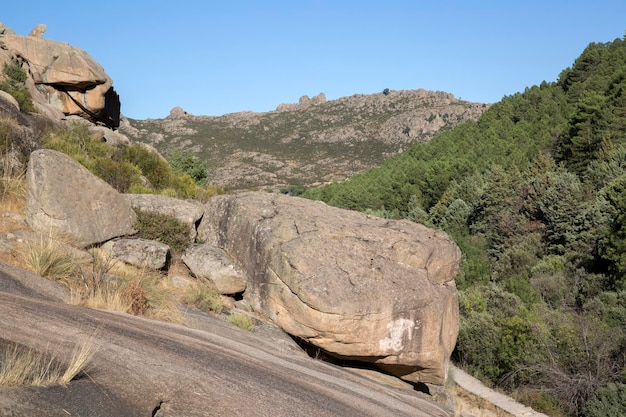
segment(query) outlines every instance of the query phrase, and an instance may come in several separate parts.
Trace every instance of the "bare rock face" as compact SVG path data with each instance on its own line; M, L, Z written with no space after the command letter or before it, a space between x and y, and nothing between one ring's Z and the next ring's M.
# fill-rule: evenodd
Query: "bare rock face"
M125 194L124 198L130 203L133 208L144 211L156 212L174 217L185 224L189 225L189 232L190 242L194 242L196 235L196 223L202 218L204 210L203 205L199 202L195 200L182 200L162 195L144 194Z
M408 381L441 384L446 380L449 358L455 344L459 326L458 297L454 280L460 261L460 250L445 234L408 221L392 221L327 206L323 203L268 193L243 193L236 195L214 197L205 206L205 214L198 230L198 236L208 244L221 247L247 270L249 281L244 297L255 310L265 315L291 335L299 337L337 357L371 362Z
M53 107L67 115L78 115L95 122L100 122L112 127L119 127L120 115L120 104L119 97L112 86L112 80L98 63L82 49L64 43L42 38L46 25L39 25L27 36L18 36L0 27L0 50L9 55L14 62L18 62L30 75L30 89L35 103L45 107Z
M194 276L211 280L221 294L227 295L241 293L246 289L247 281L246 272L233 261L224 250L213 246L202 244L195 244L188 248L183 255L182 259L185 264L190 270Z
M170 248L167 245L157 241L142 239L126 239L122 238L107 242L101 247L114 258L122 261L128 264L141 268L146 268L154 270L160 270L166 267L169 257Z
M38 150L31 154L27 170L26 221L35 230L46 232L52 230L66 235L74 239L79 246L85 247L114 238L135 233L133 226L136 220L136 215L131 206L122 196L108 184L95 176L68 155L52 150Z

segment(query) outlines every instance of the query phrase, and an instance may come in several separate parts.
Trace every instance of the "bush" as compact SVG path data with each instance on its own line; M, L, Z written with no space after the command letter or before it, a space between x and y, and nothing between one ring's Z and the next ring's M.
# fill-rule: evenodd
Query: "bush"
M128 162L124 161L119 162L108 158L101 158L96 161L94 167L96 175L105 181L119 192L122 193L127 193L132 186L140 182L141 171L135 166Z
M21 111L24 112L33 112L36 110L32 101L30 93L24 84L28 78L28 74L23 70L19 64L15 63L5 64L3 68L3 74L8 78L4 81L0 82L0 89L5 91L14 97L18 103Z
M252 331L254 329L254 325L252 320L249 316L239 313L235 313L227 317L226 322L235 325L240 328L248 331Z
M198 284L190 289L186 298L186 302L205 312L221 313L223 308L221 301L221 295L217 289L213 286Z
M172 153L169 159L170 166L174 172L180 175L188 174L197 184L204 185L207 181L208 175L206 162L200 160L197 156L187 152L175 151L177 152Z
M587 417L626 416L626 384L618 383L610 383L605 387L598 390L596 398L588 402L584 408L583 415Z
M123 148L123 159L139 168L150 183L156 190L161 190L170 186L171 182L171 171L167 161L163 160L159 155L138 144L127 146Z
M189 226L174 217L161 213L150 211L136 210L137 216L137 221L135 226L138 230L138 237L146 239L159 241L169 246L173 253L182 253L190 243L189 234L190 231Z

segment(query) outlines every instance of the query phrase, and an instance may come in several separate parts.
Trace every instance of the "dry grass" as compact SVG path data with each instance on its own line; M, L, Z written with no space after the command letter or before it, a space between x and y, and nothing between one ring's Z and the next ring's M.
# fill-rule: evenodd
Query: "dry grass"
M168 283L159 272L154 271L144 268L137 268L112 259L99 250L92 250L93 262L82 269L81 273L83 288L75 288L72 297L73 303L92 308L97 308L133 314L176 323L185 323L179 309L179 305L173 297Z
M46 234L38 234L31 238L24 241L20 249L21 259L29 270L38 275L64 281L70 280L77 274L77 263L73 256L66 248L61 240L55 237L52 233Z
M92 337L76 347L68 361L63 360L60 356L58 351L52 352L40 350L9 342L4 350L4 355L0 357L0 386L43 386L66 385L79 374L84 371L96 350L96 346Z

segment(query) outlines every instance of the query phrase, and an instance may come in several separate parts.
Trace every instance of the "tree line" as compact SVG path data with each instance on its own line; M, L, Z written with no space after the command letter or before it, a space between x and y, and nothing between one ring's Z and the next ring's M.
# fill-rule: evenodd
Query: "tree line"
M456 280L460 296L461 326L454 360L483 380L507 390L521 400L550 415L575 416L625 415L626 407L626 38L606 43L591 43L556 82L543 82L493 104L478 121L469 121L425 144L416 144L399 156L390 158L380 167L344 182L305 191L304 197L322 200L332 205L392 218L405 218L441 229L453 237L463 252L462 269Z

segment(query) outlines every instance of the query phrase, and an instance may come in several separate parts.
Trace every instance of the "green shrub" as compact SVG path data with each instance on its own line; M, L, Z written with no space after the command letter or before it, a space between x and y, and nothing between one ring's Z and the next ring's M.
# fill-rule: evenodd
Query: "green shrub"
M221 295L217 289L213 286L198 284L190 289L185 300L188 304L192 305L205 312L221 313L223 308L221 301Z
M175 151L169 158L169 162L174 172L180 175L187 174L198 184L203 185L206 183L208 176L206 162L202 161L194 154L187 152Z
M598 390L596 398L588 402L584 408L583 415L586 417L626 416L626 384L618 383L609 383L607 386Z
M255 328L252 320L249 316L239 313L235 313L227 317L226 322L235 325L240 328L246 330L251 331Z
M173 253L180 253L185 250L190 243L189 236L189 226L174 217L161 213L150 211L136 210L137 216L137 221L135 226L138 230L138 236L141 238L159 241L169 246Z
M157 190L161 190L170 186L172 173L167 161L163 160L159 155L140 145L136 144L124 147L123 152L123 159L128 162L138 167L151 184Z
M133 184L138 184L140 181L141 170L127 161L117 161L106 158L102 158L95 161L95 173L120 193L127 193Z
M15 98L19 105L21 112L33 112L36 110L32 101L30 93L24 84L28 77L26 71L22 69L20 65L16 63L9 64L5 64L3 68L3 74L8 78L0 83L0 90L4 90Z

